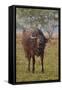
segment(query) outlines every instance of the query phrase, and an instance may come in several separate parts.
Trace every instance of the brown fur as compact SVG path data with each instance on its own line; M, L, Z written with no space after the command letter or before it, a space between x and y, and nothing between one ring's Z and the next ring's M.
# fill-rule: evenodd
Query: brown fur
M22 43L25 53L25 55L28 59L28 69L30 72L30 61L32 57L33 63L32 72L34 72L35 68L34 64L35 66L35 55L40 56L41 57L42 71L43 73L44 71L43 65L44 51L46 40L46 38L44 37L42 32L39 32L39 30L33 32L32 30L28 31L29 30L24 30L22 34ZM43 41L42 41L41 42L41 46L39 48L39 45L40 41L38 40L40 40L39 37L39 36L43 36L42 37L41 39L42 40L43 37ZM32 40L31 37L33 34L34 38Z

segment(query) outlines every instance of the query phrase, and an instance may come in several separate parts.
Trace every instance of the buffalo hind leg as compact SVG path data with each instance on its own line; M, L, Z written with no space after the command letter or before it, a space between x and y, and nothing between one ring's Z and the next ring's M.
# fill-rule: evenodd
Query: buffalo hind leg
M41 71L44 72L44 66L43 62L44 56L44 52L41 57L41 61L42 69Z
M35 57L33 55L32 59L33 57L33 64L32 71L34 74L35 68Z

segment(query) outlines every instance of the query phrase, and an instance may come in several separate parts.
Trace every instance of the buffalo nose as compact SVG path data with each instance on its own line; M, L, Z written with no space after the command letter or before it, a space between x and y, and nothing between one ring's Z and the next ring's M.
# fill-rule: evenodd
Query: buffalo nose
M43 43L41 42L38 44L41 45Z

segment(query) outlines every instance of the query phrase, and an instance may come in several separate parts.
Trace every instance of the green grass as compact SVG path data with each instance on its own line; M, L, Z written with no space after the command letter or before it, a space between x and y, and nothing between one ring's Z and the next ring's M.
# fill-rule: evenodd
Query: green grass
M44 63L44 71L45 69L44 73L41 72L41 68L40 57L34 57L36 58L35 63L35 73L32 73L32 61L31 59L31 64L30 68L31 66L31 70L29 73L28 71L27 67L28 69L27 65L28 67L28 61L26 57L25 56L23 48L21 44L20 38L19 38L17 39L16 40L16 82L31 81L35 81L39 80L37 81L42 80L57 80L58 78L58 46L57 41L55 44L51 43L53 44L48 43L47 47L45 48Z

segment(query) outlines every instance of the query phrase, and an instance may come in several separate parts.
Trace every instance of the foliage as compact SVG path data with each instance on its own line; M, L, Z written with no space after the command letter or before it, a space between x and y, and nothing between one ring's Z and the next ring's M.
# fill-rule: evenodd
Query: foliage
M58 14L58 10L52 10L42 9L38 9L24 8L16 8L16 28L30 27L35 27L33 28L37 27L35 28L39 27L40 29L43 28L46 32L47 30L47 32L49 36L49 38L51 38L53 33L55 29L55 27L58 27L58 21L59 15Z

